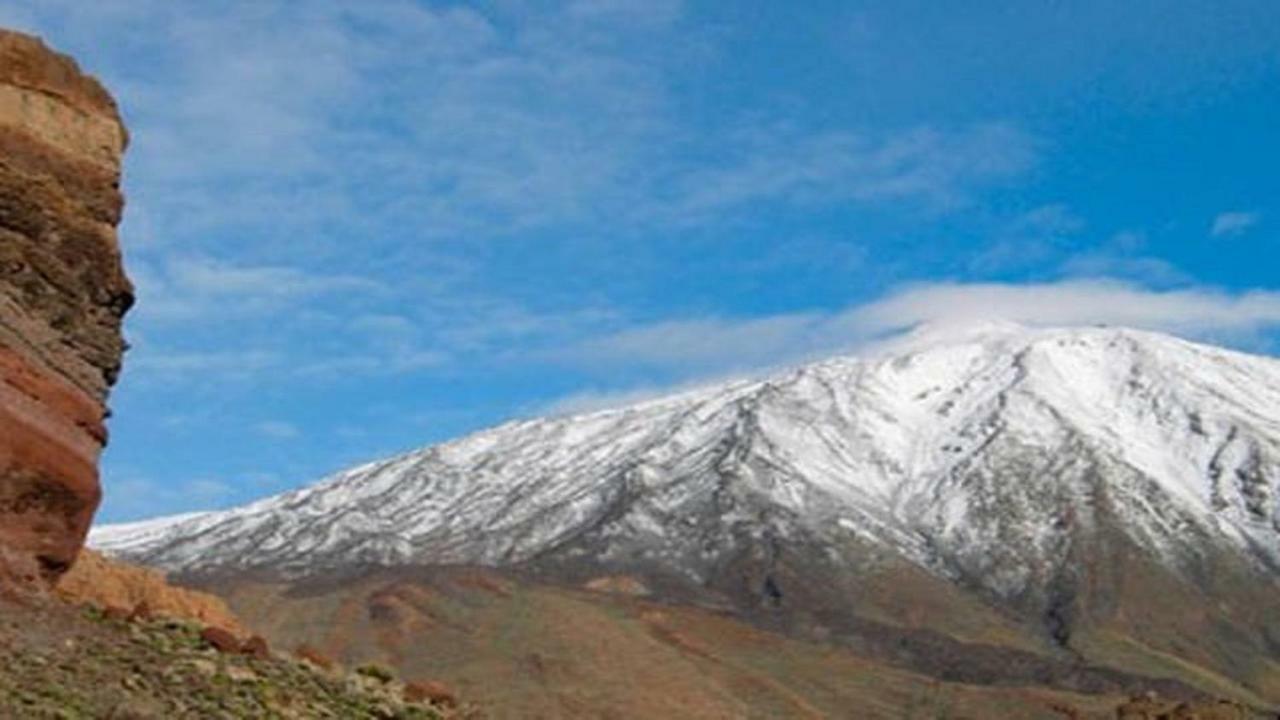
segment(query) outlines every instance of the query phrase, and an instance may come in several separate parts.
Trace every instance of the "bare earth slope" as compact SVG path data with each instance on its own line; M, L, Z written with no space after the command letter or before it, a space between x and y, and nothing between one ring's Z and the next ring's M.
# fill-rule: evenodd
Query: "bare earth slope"
M495 718L781 718L885 720L908 718L1060 718L1053 706L1075 708L1090 717L1111 717L1110 710L1123 698L1121 691L1089 695L1039 687L993 686L945 681L859 656L849 650L758 629L728 614L644 599L541 584L474 567L387 571L339 582L238 583L227 589L231 603L278 643L307 643L349 662L374 658L398 668L403 676L441 678Z

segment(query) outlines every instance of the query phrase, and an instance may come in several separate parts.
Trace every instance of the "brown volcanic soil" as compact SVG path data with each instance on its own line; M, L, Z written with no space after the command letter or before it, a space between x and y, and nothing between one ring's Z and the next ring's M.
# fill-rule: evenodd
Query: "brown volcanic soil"
M1114 717L1114 707L1125 698L1119 691L1090 695L1035 686L987 685L943 681L823 643L800 640L749 625L726 613L649 601L637 594L643 583L616 578L595 586L621 590L614 594L529 582L483 569L450 568L378 573L364 577L295 585L245 581L218 585L235 611L279 646L309 644L349 663L375 659L393 666L406 678L440 678L497 718L923 718L1061 718L1066 707L1084 718Z

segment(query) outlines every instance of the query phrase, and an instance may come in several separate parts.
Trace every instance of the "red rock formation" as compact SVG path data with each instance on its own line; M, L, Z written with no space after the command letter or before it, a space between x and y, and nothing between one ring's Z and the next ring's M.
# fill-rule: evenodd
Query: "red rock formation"
M0 589L55 580L76 558L100 497L97 462L107 437L104 425L106 396L119 371L124 344L120 331L122 317L133 301L132 288L124 274L114 228L121 218L120 159L128 138L113 100L94 79L83 74L72 59L49 50L36 38L0 30Z

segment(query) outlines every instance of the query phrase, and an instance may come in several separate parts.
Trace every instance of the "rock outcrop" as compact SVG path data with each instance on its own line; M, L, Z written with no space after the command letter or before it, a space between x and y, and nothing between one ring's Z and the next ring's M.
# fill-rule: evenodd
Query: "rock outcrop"
M60 578L56 588L58 596L75 604L86 604L104 608L116 608L134 611L139 608L147 608L146 614L196 621L201 624L222 627L240 635L247 635L248 631L228 608L223 600L203 592L171 585L159 571L112 560L86 548L68 572Z
M0 29L0 588L47 585L69 568L80 549L100 496L97 462L107 438L104 423L108 391L118 375L125 344L121 335L121 320L133 301L132 287L124 274L115 229L121 217L120 162L128 137L114 100L94 78L84 75L72 59L52 51L36 38Z

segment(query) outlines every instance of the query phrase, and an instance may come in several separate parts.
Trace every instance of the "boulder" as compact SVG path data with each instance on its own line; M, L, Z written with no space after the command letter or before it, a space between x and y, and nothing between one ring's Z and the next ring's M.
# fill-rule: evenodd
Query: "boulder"
M260 660L268 660L271 656L269 645L265 638L258 635L254 635L244 642L240 649L241 653Z
M427 681L423 682L410 682L405 685L403 693L405 701L416 703L427 703L441 707L450 708L456 707L458 703L455 693L444 684L436 681Z
M294 654L300 659L310 663L321 670L332 670L335 666L334 660L315 647L305 644L297 647Z
M208 645L221 653L239 653L242 644L235 634L226 629L215 626L210 626L203 629L200 634L200 639Z

